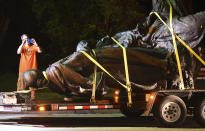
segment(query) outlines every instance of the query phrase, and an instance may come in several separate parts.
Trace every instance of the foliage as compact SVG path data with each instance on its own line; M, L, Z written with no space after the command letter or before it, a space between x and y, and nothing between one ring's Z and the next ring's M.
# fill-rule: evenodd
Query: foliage
M118 32L123 31L130 29L135 28L137 22L138 22L145 18L145 11L138 1L134 0L129 0L129 3L125 0L79 0L75 1L71 0L32 0L32 9L38 22L39 27L41 27L41 33L49 36L50 43L46 45L49 46L47 51L50 52L54 49L58 48L58 52L63 56L66 56L74 51L77 44L80 40L87 40L91 45L91 47L95 47L96 41L103 37L107 34L112 35Z

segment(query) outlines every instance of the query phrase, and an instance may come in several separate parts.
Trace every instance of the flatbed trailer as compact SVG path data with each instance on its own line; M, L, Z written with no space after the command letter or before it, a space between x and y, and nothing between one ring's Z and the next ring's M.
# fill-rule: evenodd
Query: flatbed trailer
M107 110L108 114L110 109L118 109L127 117L140 117L142 114L147 115L153 114L153 115L159 122L165 126L171 127L178 126L185 120L187 115L193 116L197 122L203 127L205 126L205 90L188 89L190 90L162 90L147 92L135 93L137 92L132 92L133 103L129 104L127 100L129 96L119 93L113 94L113 97L109 99L96 100L95 102L83 101L76 101L72 102L41 100L37 100L31 103L27 101L27 97L25 95L12 93L8 94L0 93L0 113L9 112L18 112L23 113L38 112L46 112L51 111L54 113L56 112L76 110ZM116 91L119 92L119 90Z
M49 102L38 103L34 103L36 102L29 104L6 104L0 105L0 112L22 112L24 113L36 111L42 112L51 111L55 112L56 111L61 111L78 110L94 110L111 109L119 109L120 107L120 105L118 104L113 103L113 104L105 102L99 103L78 103L80 102L75 103L57 102L51 103L48 101Z
M50 111L59 111L78 110L88 110L107 109L119 109L120 107L119 103L114 102L112 99L110 99L96 100L95 103L91 102L87 99L79 99L79 98L71 102L69 102L62 100L56 99L58 100L48 99L39 99L32 101L30 99L28 95L27 94L23 94L8 92L3 92L5 93L0 93L0 112L22 112L27 113L25 112L40 111L45 111L43 112Z

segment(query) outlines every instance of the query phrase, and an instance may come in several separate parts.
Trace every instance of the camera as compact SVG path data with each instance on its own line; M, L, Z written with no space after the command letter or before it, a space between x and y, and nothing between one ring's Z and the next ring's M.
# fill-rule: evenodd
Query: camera
M27 42L29 44L33 44L34 41L32 39L28 39Z

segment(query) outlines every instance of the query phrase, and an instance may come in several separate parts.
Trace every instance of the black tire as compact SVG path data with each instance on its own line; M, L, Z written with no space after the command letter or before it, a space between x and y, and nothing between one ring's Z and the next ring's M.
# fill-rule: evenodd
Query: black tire
M199 124L203 127L205 127L205 99L203 99L197 106L195 110L195 114L194 117L198 124Z
M120 108L121 113L127 117L132 118L136 118L140 116L142 113L143 115L144 110L141 110L137 109L137 107L133 105L133 104L129 106L129 105L125 103L126 104L122 104Z
M169 95L171 96L167 96L160 101L159 102L154 110L154 116L157 120L158 121L165 126L170 127L174 127L178 126L182 124L186 118L187 110L186 106L183 100L180 98L174 95Z

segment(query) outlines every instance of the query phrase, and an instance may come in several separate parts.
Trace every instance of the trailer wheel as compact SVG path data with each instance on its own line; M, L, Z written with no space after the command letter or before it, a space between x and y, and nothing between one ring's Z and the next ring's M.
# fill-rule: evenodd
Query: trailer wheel
M158 121L164 125L170 127L175 127L183 123L184 119L185 121L187 111L186 106L182 99L174 95L169 95L171 96L166 96L165 98L161 100L154 110L154 115L157 120Z
M121 113L125 115L127 117L139 117L142 113L143 115L144 110L141 110L137 109L137 107L133 105L130 105L130 106L125 103L126 104L122 104L120 108Z
M197 122L198 123L203 127L205 127L205 99L201 101L200 104L196 107L195 112L195 116L194 114L195 119Z

